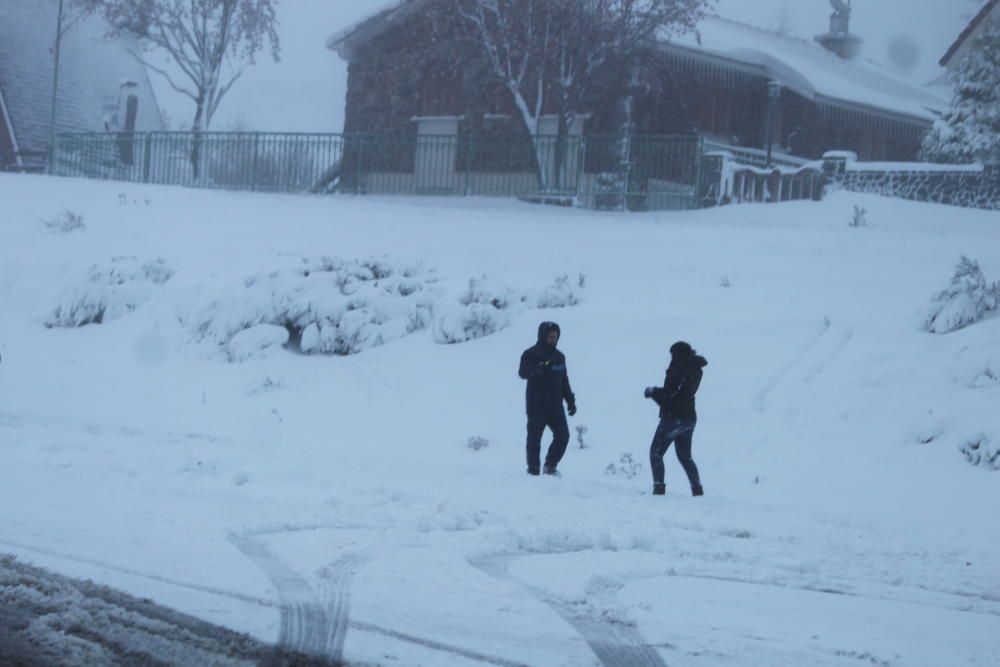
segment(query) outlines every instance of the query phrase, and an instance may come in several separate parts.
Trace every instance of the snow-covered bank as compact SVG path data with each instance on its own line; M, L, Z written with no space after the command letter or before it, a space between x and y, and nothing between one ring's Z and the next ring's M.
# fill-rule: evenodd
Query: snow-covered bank
M988 280L1000 280L1000 215L840 193L825 201L633 217L543 208L497 200L322 198L221 193L3 175L0 179L0 444L0 548L70 575L91 577L229 627L374 664L598 664L594 647L609 626L621 652L647 642L667 665L938 664L947 648L951 664L990 664L1000 659L995 627L1000 611L1000 528L988 515L1000 496L1000 476L961 453L973 441L995 450L1000 440L1000 317L940 336L921 330L933 296L946 287L960 255L977 259ZM469 342L440 345L431 325L350 356L301 355L276 348L231 364L228 355L206 355L191 326L207 303L236 303L248 280L306 258L333 257L349 261L385 256L434 270L436 302L460 306L473 277L520 295L543 290L564 274L582 291L580 302L561 310L536 310L539 300L506 311L503 326ZM570 426L586 425L587 450L571 445L560 480L524 478L523 391L515 366L541 318L558 320L580 411ZM679 466L668 460L668 497L651 498L646 454L657 414L641 390L661 380L670 342L688 339L708 358L694 447L708 496L689 499ZM144 285L135 308L97 326L45 327L72 282L119 257L165 262L170 280ZM82 214L87 228L62 234L41 223L65 208ZM644 464L636 479L604 474L627 451ZM848 227L855 203L868 209L868 227ZM257 600L306 610L285 617ZM491 445L475 452L465 445L474 435Z

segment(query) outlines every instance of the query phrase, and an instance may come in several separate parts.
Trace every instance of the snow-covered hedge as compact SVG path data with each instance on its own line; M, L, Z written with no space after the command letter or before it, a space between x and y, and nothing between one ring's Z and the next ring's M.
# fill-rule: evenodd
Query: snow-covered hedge
M383 344L429 326L433 310L436 278L433 272L376 258L361 261L325 258L301 259L288 268L257 274L208 298L191 321L196 340L210 340L225 348L230 360L237 361L254 356L255 352L279 343L274 326L287 330L287 344L307 354L349 355Z
M90 324L101 324L127 315L149 300L157 288L170 280L174 273L162 258L144 261L134 257L116 257L104 264L95 264L72 278L45 321L46 327L78 327Z
M989 284L977 262L963 256L957 265L949 286L934 297L931 310L925 322L925 330L934 333L946 333L960 329L980 321L1000 307L1000 283Z
M577 305L581 300L577 289L567 276L561 276L548 286L536 291L519 290L484 277L470 280L467 288L460 297L457 304L447 304L440 307L434 326L435 341L444 344L461 343L490 335L507 327L519 312L532 308L559 308Z

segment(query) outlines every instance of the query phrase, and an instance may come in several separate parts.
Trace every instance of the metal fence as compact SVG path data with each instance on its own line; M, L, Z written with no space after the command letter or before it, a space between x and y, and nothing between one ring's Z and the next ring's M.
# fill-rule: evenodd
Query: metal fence
M148 183L249 191L383 194L481 195L557 199L599 209L658 210L695 208L698 204L702 140L696 135L559 137L551 136L479 136L467 133L451 136L359 134L241 133L154 132L130 134L94 133L58 135L53 152L52 173L59 175Z

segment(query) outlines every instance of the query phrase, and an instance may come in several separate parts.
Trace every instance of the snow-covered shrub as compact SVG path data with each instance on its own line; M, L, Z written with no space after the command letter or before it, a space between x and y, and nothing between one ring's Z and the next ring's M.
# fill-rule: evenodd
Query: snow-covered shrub
M853 211L852 219L849 223L849 227L855 228L867 226L867 209L859 206L855 205Z
M471 436L467 442L467 447L474 451L479 451L490 446L490 441L484 437L478 436Z
M436 341L443 344L460 343L491 335L509 326L516 314L529 308L561 308L578 304L581 300L577 289L566 275L557 278L551 285L536 291L524 291L500 284L485 277L471 279L466 290L462 294L456 304L439 308L439 314L435 322L434 333Z
M575 427L577 435L577 439L580 449L587 449L588 447L585 441L585 436L589 429L583 425L579 425Z
M623 453L618 462L609 464L605 470L605 474L612 476L616 476L621 475L631 480L635 477L642 471L642 464L636 460L632 453Z
M546 287L537 295L536 304L538 308L562 308L577 305L580 301L578 294L567 274L556 278L552 285Z
M75 231L84 231L86 227L83 216L68 209L64 209L52 218L42 220L43 224L52 231L67 233Z
M959 449L966 458L969 463L974 466L981 466L993 471L1000 470L1000 447L993 445L985 435L978 435L978 436L961 445Z
M454 307L443 308L435 323L434 334L437 342L447 344L459 343L484 337L506 328L512 320L512 309L522 306L527 300L526 296L518 293L513 289L490 280L485 277L472 279Z
M933 300L931 310L925 322L925 330L934 333L946 333L960 329L980 321L1000 307L1000 283L989 284L977 262L963 256L955 268L955 273L948 288L938 293Z
M72 280L45 321L46 327L78 327L90 324L101 324L127 315L149 300L157 288L167 282L174 274L162 258L144 262L135 257L115 257L105 264L94 264Z
M258 274L206 300L191 322L196 340L210 340L232 352L232 343L240 333L261 325L272 325L287 330L287 345L306 354L349 355L392 341L429 326L433 310L436 279L434 272L391 262L387 259L351 260L322 258L297 260L291 267Z
M284 327L275 325L263 324L238 332L229 342L227 346L228 360L234 364L256 358L263 358L286 345L290 337L289 331Z
M731 286L731 282L728 276L723 276L720 281L719 285L723 288L730 288Z

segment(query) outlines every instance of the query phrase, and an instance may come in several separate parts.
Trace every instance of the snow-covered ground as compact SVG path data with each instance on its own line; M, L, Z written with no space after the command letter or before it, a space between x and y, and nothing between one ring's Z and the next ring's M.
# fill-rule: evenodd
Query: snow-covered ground
M252 195L0 175L0 551L70 576L89 578L262 639L354 663L378 665L893 665L1000 665L1000 474L973 455L1000 447L1000 316L942 336L921 331L926 310L963 254L977 260L989 280L1000 280L1000 214L839 193L824 201L649 215L599 214L483 199L394 199ZM585 450L572 443L557 480L524 475L523 388L515 367L541 319L558 320L580 411L570 426L587 426ZM693 447L708 495L691 499L679 467L668 452L667 497L651 497L647 453L657 414L642 388L661 381L670 343L688 339L708 359ZM343 357L291 353L276 317L302 328L302 346L354 342L361 353ZM65 208L82 215L85 228L62 232L50 222ZM637 477L605 474L627 452L643 465ZM867 208L868 227L849 228L855 204ZM102 323L65 328L81 312ZM449 333L471 332L481 337L449 345ZM358 266L390 267L376 282ZM491 443L477 451L466 445L473 435Z

